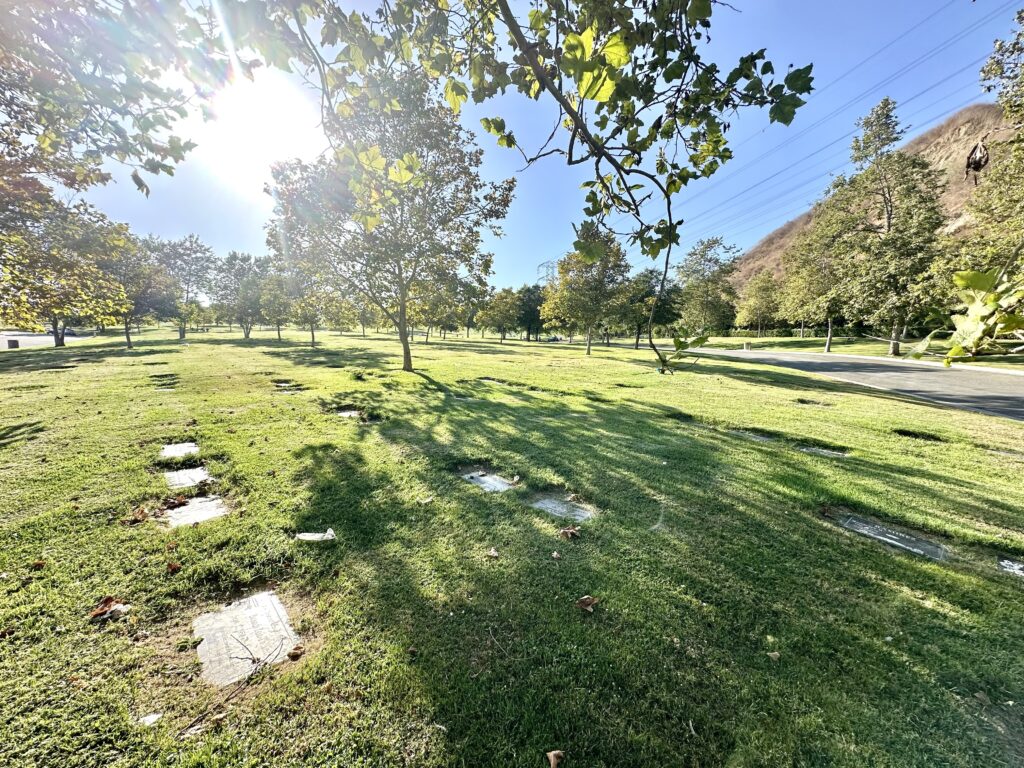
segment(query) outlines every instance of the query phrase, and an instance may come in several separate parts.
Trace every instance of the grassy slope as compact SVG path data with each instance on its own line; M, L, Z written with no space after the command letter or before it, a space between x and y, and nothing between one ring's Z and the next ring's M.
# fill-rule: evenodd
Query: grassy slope
M716 337L710 340L710 345L724 349L741 349L744 342L751 342L754 349L801 352L823 352L824 338L775 337L755 338L727 337ZM859 337L851 338L837 337L833 339L832 352L839 354L883 356L887 355L888 347L886 342ZM1024 368L1024 354L986 357L976 360L966 360L956 365L989 365L1014 368ZM915 342L911 341L904 344L904 349L909 348ZM927 358L933 362L939 362L942 358Z
M1024 755L1024 691L1024 582L994 570L995 550L1024 556L1024 460L990 452L1021 448L1024 424L905 401L796 372L711 360L671 377L658 376L644 351L596 348L592 359L560 345L458 341L416 346L419 374L402 374L394 340L323 337L327 346L310 350L296 332L284 343L212 333L181 347L166 334L149 333L131 354L111 342L0 355L0 634L0 764L26 766L229 766L283 765L541 766L546 749L566 750L566 766L1015 765ZM226 707L227 717L198 736L178 741L175 731L224 694L198 681L194 650L176 650L196 612L274 582L310 650L301 662L281 665ZM236 515L172 534L151 523L131 528L118 523L134 506L165 494L154 459L162 442L195 438ZM822 505L844 506L931 532L951 547L955 560L935 565L845 533L820 516ZM567 487L602 510L575 544L557 538L557 523L522 502L549 485ZM502 496L484 495L453 476L453 467L480 460L523 478L522 487ZM850 448L847 459L828 459L728 434L729 427L754 428ZM85 616L105 593L124 597L136 606L130 620L97 628ZM296 547L291 534L330 526L340 536L336 545ZM352 402L387 418L364 426L328 412ZM602 599L593 616L578 611L573 602L587 592ZM934 433L946 443L898 437L896 426ZM157 393L152 373L178 376L176 392ZM293 396L273 391L278 376L307 387ZM135 715L167 713L152 730L133 725ZM483 375L519 382L527 388L479 381ZM692 424L668 416L677 409L696 417ZM170 577L169 558L184 566Z

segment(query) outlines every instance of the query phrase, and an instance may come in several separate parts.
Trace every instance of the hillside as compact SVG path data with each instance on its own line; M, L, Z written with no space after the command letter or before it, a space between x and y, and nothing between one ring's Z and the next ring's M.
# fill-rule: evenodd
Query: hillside
M945 210L950 217L948 230L955 231L965 225L965 206L974 188L974 184L963 179L964 161L980 135L1002 124L1001 111L995 104L976 104L964 108L939 125L908 141L903 148L907 151L920 154L946 173L947 187L942 197ZM782 272L781 255L797 235L809 223L810 217L808 212L778 227L738 259L734 281L737 286L743 285L751 276L764 269L770 269L777 275Z

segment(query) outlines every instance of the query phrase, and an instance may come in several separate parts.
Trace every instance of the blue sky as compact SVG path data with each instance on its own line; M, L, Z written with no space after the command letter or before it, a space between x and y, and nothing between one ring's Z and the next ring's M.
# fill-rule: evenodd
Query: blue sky
M736 157L713 177L684 189L675 210L686 220L681 253L698 238L719 235L744 249L809 206L845 164L853 122L886 95L898 101L900 118L911 126L909 138L937 124L963 106L990 99L979 87L978 72L996 37L1009 37L1015 10L1024 0L864 0L854 3L831 0L733 0L738 12L716 6L710 56L728 66L742 54L765 46L778 71L813 62L816 88L790 127L769 124L766 111L752 110L735 116L729 136ZM258 71L255 84L241 83L219 97L217 122L207 123L192 118L179 132L199 144L173 178L155 178L149 199L136 192L125 170L113 167L116 182L89 192L87 197L112 218L128 222L135 231L173 238L195 232L220 255L232 250L265 253L264 227L272 206L262 189L272 161L297 156L312 158L324 148L315 101L283 73ZM483 175L491 180L517 174L518 189L500 240L488 238L487 247L495 253L493 283L499 287L537 281L539 264L563 255L573 240L572 221L581 221L583 168L568 168L560 157L550 157L521 172L520 153L501 148L479 128L479 117L502 115L525 148L538 145L546 138L554 111L513 94L480 106L468 105L462 117L485 150ZM644 266L643 256L635 255L634 264Z

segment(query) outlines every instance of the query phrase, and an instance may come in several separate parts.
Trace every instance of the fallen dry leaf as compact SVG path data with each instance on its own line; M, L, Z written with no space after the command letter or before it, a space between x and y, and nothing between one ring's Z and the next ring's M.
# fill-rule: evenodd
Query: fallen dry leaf
M292 661L296 661L301 658L305 651L304 645L300 644L296 644L287 654L288 659Z
M776 651L768 652L767 655L772 661L776 662L780 660L781 654Z
M105 596L99 603L96 608L91 611L89 616L92 621L103 621L120 618L130 610L131 606L112 596Z
M167 573L171 575L175 574L180 571L182 567L181 564L175 561L169 561L166 567Z
M546 753L550 768L558 768L561 762L564 758L564 753L560 750L554 750Z
M558 533L563 539L570 540L575 538L579 538L581 529L579 526L568 526L563 528L559 529Z
M127 525L136 525L145 522L150 515L144 506L139 506L132 511L122 522Z
M164 501L163 508L167 510L178 508L187 504L188 500L184 495L179 495L174 497L170 497Z
M556 560L560 560L561 559L561 555L557 551L553 551L551 555L552 558Z
M589 595L585 595L576 601L576 606L590 613L593 613L595 605L599 603L599 598L596 598Z
M47 561L39 559L41 560L36 560L32 562L31 567L32 570L42 570L45 566Z
M178 542L174 541L171 541L166 544L165 550L170 552L176 550L178 546Z
M990 705L991 701L987 694L982 691L974 693L974 697L980 702L985 705Z
M495 559L499 558L499 554L496 548L493 547L488 551L487 556L488 558Z

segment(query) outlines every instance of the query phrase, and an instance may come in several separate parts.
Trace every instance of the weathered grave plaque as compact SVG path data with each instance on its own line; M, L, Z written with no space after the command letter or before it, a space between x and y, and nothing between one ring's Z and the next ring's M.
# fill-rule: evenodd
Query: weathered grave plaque
M192 487L212 479L207 470L203 467L199 467L165 472L164 476L170 488L177 489Z
M514 487L514 483L498 475L484 471L480 470L462 474L461 478L479 487L486 492L504 492Z
M770 436L744 430L728 430L728 433L732 435L759 442L774 442L776 439Z
M160 458L164 459L173 458L180 458L198 453L199 449L198 445L193 442L179 443L164 445L160 453Z
M908 552L935 560L944 560L948 558L948 551L942 546L921 538L897 531L855 516L850 515L839 520L840 525L854 532Z
M170 527L188 526L225 516L230 511L219 496L204 496L191 499L184 505L176 508L167 510L164 519Z
M160 387L153 390L156 392L172 392L176 391L175 388L171 387Z
M345 410L336 411L336 415L342 418L353 418L358 419L362 417L361 411L354 409L347 409Z
M286 610L274 593L268 591L256 594L233 603L218 611L200 615L193 622L193 636L201 640L196 649L202 668L202 678L213 684L223 686L243 680L259 667L284 661L289 651L298 643L298 637L291 628Z
M844 451L814 446L809 446L803 445L797 447L799 451L810 454L824 457L839 458L844 458L848 455Z
M295 541L308 542L321 542L332 541L336 539L336 535L332 528L328 528L326 532L301 532L295 535Z
M1006 558L1000 558L998 562L1000 570L1020 577L1024 577L1024 563Z
M592 507L572 501L568 498L562 498L554 496L546 496L538 499L529 505L533 508L558 517L571 519L578 522L587 520L593 517L595 512Z

